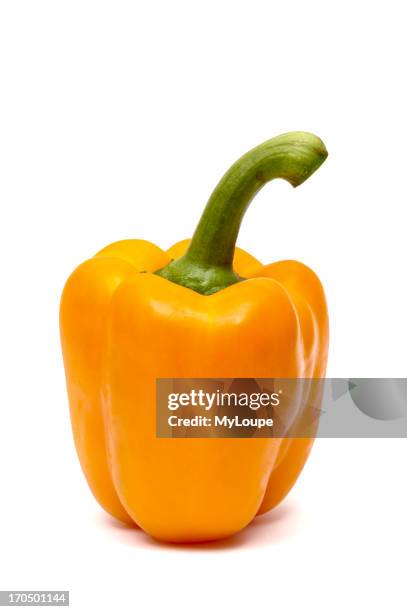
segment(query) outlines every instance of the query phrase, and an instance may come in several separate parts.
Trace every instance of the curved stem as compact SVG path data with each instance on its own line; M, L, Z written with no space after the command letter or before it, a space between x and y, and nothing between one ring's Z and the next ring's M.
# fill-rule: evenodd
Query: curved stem
M252 199L265 184L275 178L285 179L295 187L302 183L315 172L327 157L327 151L322 141L314 135L306 132L291 132L271 139L251 150L238 160L223 177L210 197L185 255L156 273L168 279L207 295L219 290L241 279L234 273L232 266L236 241L243 217Z

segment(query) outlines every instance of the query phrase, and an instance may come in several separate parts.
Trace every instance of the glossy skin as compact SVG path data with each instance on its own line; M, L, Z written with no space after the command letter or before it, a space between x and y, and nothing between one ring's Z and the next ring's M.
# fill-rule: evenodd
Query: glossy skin
M195 542L227 537L244 528L255 516L276 506L290 490L302 469L312 445L313 439L160 439L155 436L155 380L160 377L307 378L324 377L328 348L328 319L323 289L316 275L301 263L289 261L263 266L250 255L236 248L233 266L238 275L247 278L211 295L203 295L153 274L186 251L188 240L179 243L166 252L146 241L128 240L111 245L77 268L68 280L61 301L61 335L74 437L81 465L93 494L105 510L122 521L136 524L157 539L176 542ZM301 391L295 417L301 421L310 392L317 403L322 388L318 385Z

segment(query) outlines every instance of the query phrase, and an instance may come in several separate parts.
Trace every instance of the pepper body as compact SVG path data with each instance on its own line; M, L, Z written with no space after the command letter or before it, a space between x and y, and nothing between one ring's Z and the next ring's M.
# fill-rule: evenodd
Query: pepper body
M156 437L155 392L157 378L322 378L325 373L328 345L328 317L323 289L316 275L300 262L284 261L264 266L246 252L233 246L233 273L238 279L215 291L205 285L201 293L160 273L191 253L191 241L181 241L166 252L144 240L126 240L108 246L76 269L67 282L61 299L60 328L74 438L81 465L93 494L105 510L120 520L137 525L157 539L176 542L193 542L224 538L242 530L256 515L274 508L291 489L303 467L312 445L313 438L251 439L165 439ZM318 403L322 385L301 386L293 414L301 421L306 405ZM186 282L197 283L195 271ZM216 286L223 276L216 271Z

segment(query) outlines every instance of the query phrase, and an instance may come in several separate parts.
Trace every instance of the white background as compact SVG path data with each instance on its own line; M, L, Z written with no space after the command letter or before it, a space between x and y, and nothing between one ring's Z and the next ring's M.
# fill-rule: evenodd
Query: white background
M70 589L73 610L202 610L243 609L280 610L405 610L406 490L405 468L407 456L405 440L319 440L297 487L282 506L227 543L194 547L163 546L108 519L90 496L73 450L58 335L58 302L65 279L74 267L107 243L126 237L146 238L165 247L191 233L209 193L228 166L247 149L282 131L309 130L324 138L331 156L311 180L295 191L281 181L265 187L245 217L239 244L264 261L296 257L316 269L326 289L331 316L330 376L406 376L406 254L405 237L406 176L405 3L401 1L249 1L165 2L2 0L0 7L0 115L1 281L0 589Z

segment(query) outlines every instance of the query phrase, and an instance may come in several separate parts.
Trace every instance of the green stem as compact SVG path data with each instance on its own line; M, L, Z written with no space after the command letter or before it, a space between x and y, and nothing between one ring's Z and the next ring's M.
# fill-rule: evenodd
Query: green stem
M236 242L242 219L252 199L265 184L275 178L285 179L295 188L315 172L327 157L327 151L322 141L312 134L304 132L291 132L271 139L248 152L235 163L223 177L210 197L185 255L167 265L155 273L163 277L207 296L241 280L233 269L233 259Z

